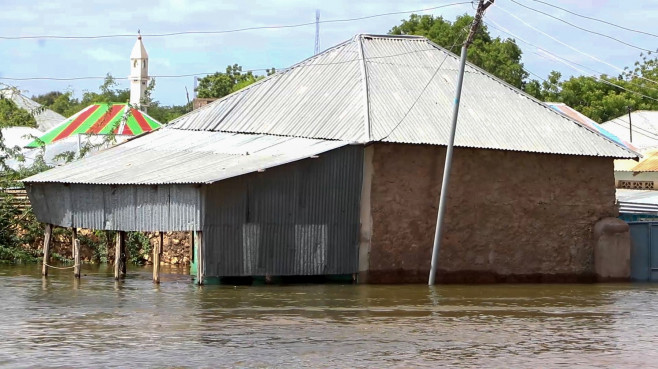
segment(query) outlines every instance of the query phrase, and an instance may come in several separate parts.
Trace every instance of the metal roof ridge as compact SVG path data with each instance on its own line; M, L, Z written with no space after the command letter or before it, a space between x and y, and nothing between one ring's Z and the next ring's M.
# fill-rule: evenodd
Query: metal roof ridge
M364 35L359 35L357 42L359 47L358 49L360 58L362 79L362 83L364 103L364 114L365 136L365 142L370 142L372 138L371 135L370 109L369 98L369 86L367 64L365 60L365 52L363 46L363 39Z
M371 37L372 38L392 38L411 39L428 39L424 36L416 35L402 35L382 34L360 33L355 36L355 38Z

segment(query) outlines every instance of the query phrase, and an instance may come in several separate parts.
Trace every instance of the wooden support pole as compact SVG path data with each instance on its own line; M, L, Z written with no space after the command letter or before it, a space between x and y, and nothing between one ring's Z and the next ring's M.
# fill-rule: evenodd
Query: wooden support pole
M71 229L71 245L72 259L75 259L75 242L77 238L77 228L73 227Z
M160 281L160 259L161 251L163 247L163 232L160 232L160 237L153 250L153 282L159 285Z
M81 272L81 266L80 245L80 240L76 238L74 241L74 246L73 244L74 252L74 277L76 278L80 278Z
M43 253L42 275L47 277L48 273L48 264L50 256L50 246L52 231L52 224L45 224L44 236Z
M80 264L79 250L80 246L79 245L79 241L77 237L77 228L72 227L71 232L71 237L72 245L71 243L72 258L74 262L74 276L78 279L80 276L80 268L79 264Z
M126 263L125 246L125 232L121 231L116 232L115 253L115 260L114 271L115 279L118 280L123 277L125 277L126 272L126 268L125 261Z
M126 233L122 231L121 232L121 241L122 239L121 246L121 277L124 278L127 272L127 259L126 244L125 239L126 241Z
M197 285L203 285L204 279L205 268L204 267L204 247L203 236L201 231L196 231L197 259Z

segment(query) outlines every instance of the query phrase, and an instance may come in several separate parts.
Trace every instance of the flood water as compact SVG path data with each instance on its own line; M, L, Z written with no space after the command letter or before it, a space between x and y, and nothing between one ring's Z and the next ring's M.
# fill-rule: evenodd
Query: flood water
M649 367L658 364L658 286L646 284L438 286L432 289L422 285L382 286L354 285L233 286L194 286L189 276L165 273L161 286L153 286L148 268L131 268L125 282L115 283L108 267L84 266L85 276L77 283L69 271L51 270L51 276L42 280L39 265L0 266L0 366L13 368L96 367L285 367L374 367Z

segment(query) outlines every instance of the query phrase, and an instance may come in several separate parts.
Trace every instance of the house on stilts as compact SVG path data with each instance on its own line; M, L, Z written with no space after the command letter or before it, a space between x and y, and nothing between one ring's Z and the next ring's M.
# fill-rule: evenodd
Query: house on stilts
M59 226L124 231L195 231L198 282L210 277L309 275L356 275L360 283L427 282L439 194L458 69L458 57L424 38L415 36L359 35L219 100L186 114L166 126L84 159L24 179L37 218L44 223ZM638 155L627 147L558 112L469 63L466 70L456 137L456 145L437 280L441 282L514 281L582 281L594 275L592 229L599 219L616 216L613 159L635 159Z

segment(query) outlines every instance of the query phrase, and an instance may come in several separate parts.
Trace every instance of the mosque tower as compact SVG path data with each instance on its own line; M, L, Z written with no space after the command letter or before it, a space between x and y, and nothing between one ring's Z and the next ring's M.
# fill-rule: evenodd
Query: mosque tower
M146 112L147 106L142 104L148 84L148 55L142 41L141 35L138 35L137 40L132 50L130 57L131 67L130 78L130 104L139 107L139 110Z

